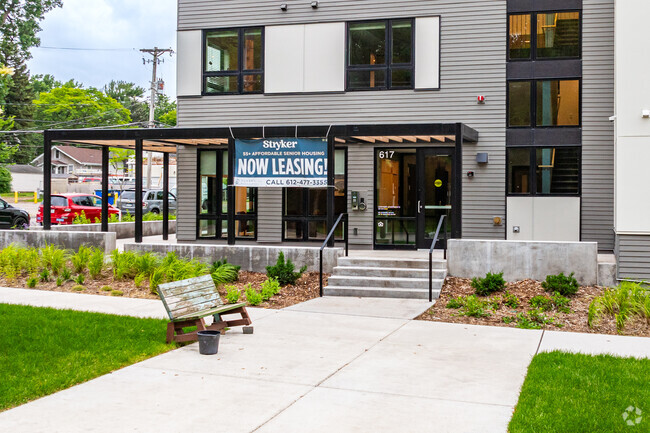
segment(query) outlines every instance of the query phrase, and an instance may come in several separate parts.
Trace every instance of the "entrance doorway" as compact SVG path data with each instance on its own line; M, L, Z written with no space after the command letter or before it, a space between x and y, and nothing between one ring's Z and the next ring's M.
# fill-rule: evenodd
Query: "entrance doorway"
M440 237L444 237L445 230L452 234L453 190L453 178L454 148L395 148L393 149L376 149L375 154L376 173L375 186L375 229L374 244L376 248L400 248L413 249L430 248L440 217L444 214L446 223L442 228Z

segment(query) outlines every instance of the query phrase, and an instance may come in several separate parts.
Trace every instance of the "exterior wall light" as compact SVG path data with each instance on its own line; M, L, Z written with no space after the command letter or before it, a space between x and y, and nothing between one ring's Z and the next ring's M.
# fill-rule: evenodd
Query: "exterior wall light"
M500 226L502 223L502 218L498 216L494 216L496 217L493 217L493 224L496 226Z
M281 10L286 12L288 8L287 3L282 3L280 6L280 8Z
M317 9L319 5L319 2L317 1L313 1L311 2L311 6L313 9Z
M643 110L642 111L642 117L645 118L650 118L650 110L646 109L645 109Z

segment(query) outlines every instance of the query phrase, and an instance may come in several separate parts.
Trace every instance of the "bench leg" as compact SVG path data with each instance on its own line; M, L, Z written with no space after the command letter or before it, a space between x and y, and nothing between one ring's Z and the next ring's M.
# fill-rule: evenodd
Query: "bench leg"
M168 323L167 332L167 342L170 343L171 341L180 342L190 342L199 340L198 339L197 331L207 330L203 319L193 319L184 321ZM192 332L185 333L182 328L196 326L197 330Z

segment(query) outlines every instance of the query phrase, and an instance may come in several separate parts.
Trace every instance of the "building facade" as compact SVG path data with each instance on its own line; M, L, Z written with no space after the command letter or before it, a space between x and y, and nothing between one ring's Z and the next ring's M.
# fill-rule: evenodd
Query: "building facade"
M282 126L305 128L351 125L366 126L366 135L356 134L353 126L335 137L334 211L349 214L349 242L357 248L423 248L430 242L440 216L445 215L449 231L456 237L483 239L596 241L603 252L614 250L614 126L610 119L614 112L614 0L437 0L433 1L343 0L298 2L178 0L178 126L183 127L263 127ZM326 236L327 188L237 188L234 193L238 241L266 243L319 241ZM215 147L178 146L178 240L221 242L224 238L229 162L227 143ZM471 130L476 139L463 140L459 130Z

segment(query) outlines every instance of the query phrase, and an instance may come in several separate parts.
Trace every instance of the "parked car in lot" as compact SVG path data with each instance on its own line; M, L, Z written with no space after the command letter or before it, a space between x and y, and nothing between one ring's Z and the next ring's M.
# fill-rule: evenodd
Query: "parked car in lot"
M143 194L142 211L144 215L149 212L156 213L162 213L163 209L163 190L144 190ZM132 216L135 212L135 190L129 190L124 192L119 196L117 206L123 213L129 212ZM177 205L175 195L169 193L168 197L170 213L175 213Z
M102 200L100 197L90 194L72 193L70 194L59 194L51 196L51 224L71 224L75 218L83 212L87 218L93 222L101 218ZM43 224L43 205L41 204L38 209L36 220L39 224ZM110 204L108 208L109 215L117 215L121 212Z
M0 229L6 229L15 228L20 229L29 227L30 222L30 217L29 213L22 209L14 207L0 198Z

